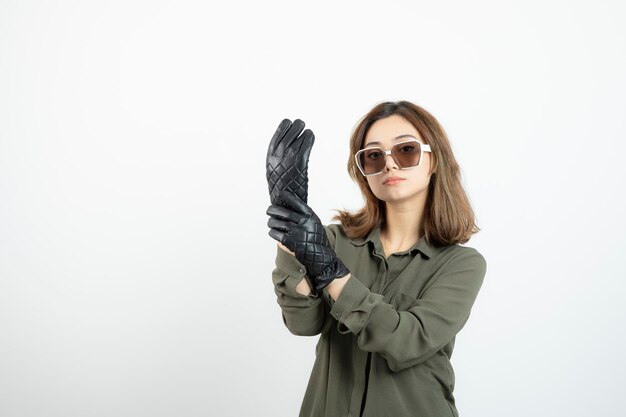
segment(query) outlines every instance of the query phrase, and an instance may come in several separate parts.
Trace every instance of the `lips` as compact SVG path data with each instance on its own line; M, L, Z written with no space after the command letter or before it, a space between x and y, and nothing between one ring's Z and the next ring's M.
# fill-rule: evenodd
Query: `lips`
M404 180L406 179L401 177L395 176L391 176L393 177L386 178L383 183L384 184L386 184L391 181L399 181Z

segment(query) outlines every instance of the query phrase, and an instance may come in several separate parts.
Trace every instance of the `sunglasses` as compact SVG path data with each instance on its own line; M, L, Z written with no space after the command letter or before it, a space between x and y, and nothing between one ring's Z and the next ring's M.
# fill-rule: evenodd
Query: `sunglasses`
M391 150L384 150L383 148L376 146L367 147L358 151L354 156L358 168L364 176L376 175L383 172L386 164L386 155L391 155L394 160L400 169L409 169L419 166L421 162L423 152L431 152L430 146L422 143L415 139L395 143Z

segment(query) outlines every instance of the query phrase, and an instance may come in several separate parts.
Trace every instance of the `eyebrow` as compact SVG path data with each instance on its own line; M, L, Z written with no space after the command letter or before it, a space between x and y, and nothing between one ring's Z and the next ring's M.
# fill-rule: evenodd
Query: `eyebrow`
M416 137L410 134L402 134L404 135L400 135L394 138L394 140L402 139L406 138L410 138L417 139ZM370 141L372 142L368 142L365 146L376 144L380 145L381 143L377 141Z

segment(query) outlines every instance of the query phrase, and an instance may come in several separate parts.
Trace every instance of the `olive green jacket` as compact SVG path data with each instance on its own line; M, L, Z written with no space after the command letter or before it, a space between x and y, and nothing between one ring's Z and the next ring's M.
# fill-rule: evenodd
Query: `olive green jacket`
M486 260L476 249L456 244L443 247L429 246L423 236L409 250L393 253L386 259L380 239L380 226L376 227L365 239L349 240L343 232L339 223L324 226L337 255L352 273L335 302L325 288L320 295L301 295L294 290L302 279L308 279L305 266L292 255L278 247L272 278L283 321L289 331L295 335L307 336L320 335L315 351L316 357L300 410L299 417L458 417L453 393L455 377L450 361L456 335L465 325L486 273Z

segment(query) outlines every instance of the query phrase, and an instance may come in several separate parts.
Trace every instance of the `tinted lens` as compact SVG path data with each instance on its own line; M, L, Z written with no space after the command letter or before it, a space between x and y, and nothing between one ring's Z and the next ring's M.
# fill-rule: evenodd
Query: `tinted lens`
M382 148L376 147L368 147L359 152L357 160L363 172L367 175L375 174L383 171L385 166L385 154ZM420 143L416 141L410 141L397 144L392 149L392 155L400 168L407 168L415 166L419 164L420 154Z
M377 147L371 147L363 149L360 153L358 160L361 168L366 175L374 174L379 172L383 170L385 163L384 153L382 149Z
M402 168L406 168L411 167L418 165L420 157L420 142L415 141L396 144L392 150L392 155L394 155L395 159Z

